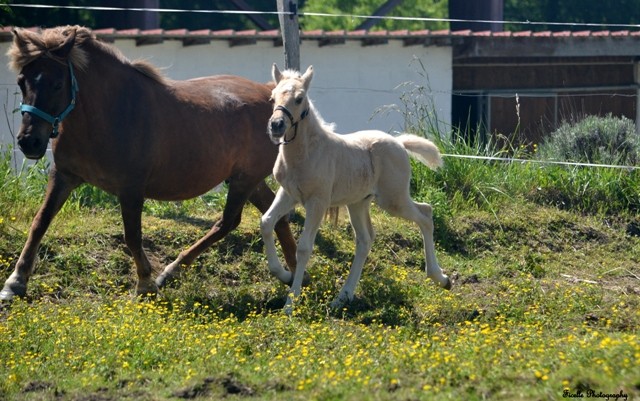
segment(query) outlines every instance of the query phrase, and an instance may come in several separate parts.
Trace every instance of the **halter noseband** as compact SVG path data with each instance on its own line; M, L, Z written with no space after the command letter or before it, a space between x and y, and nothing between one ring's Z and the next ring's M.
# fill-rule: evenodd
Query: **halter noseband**
M70 103L62 113L55 117L50 114L43 111L34 106L20 103L20 110L22 114L27 113L33 114L37 116L51 124L53 128L50 137L55 138L59 135L58 129L59 125L66 116L74 109L76 102L76 94L79 90L71 62L68 62L71 82L71 99Z
M303 119L307 117L309 113L309 109L305 109L301 114L299 121L294 121L294 118L291 112L284 106L279 105L275 107L274 111L282 111L289 119L291 123L291 127L294 128L294 134L292 138L288 140L284 139L283 141L278 143L278 145L286 145L290 143L295 139L297 135L298 125Z

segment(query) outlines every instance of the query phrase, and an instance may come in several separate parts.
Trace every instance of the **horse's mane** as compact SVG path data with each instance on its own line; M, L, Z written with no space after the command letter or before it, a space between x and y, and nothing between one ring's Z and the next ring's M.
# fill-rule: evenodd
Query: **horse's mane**
M310 115L315 116L316 121L321 129L326 131L335 132L336 127L336 123L330 123L325 120L324 119L316 108L309 96L307 94L307 98L310 110ZM301 79L302 75L299 71L291 69L287 69L281 72L283 81L285 79Z
M52 51L57 50L74 30L76 34L74 46L69 55L69 59L75 68L85 72L89 62L88 48L94 48L114 58L120 62L130 66L152 79L161 83L165 83L165 78L158 68L145 61L130 61L115 47L102 42L97 39L89 28L77 26L65 26L35 31L16 28L16 34L20 34L23 39L19 46L15 40L7 52L9 60L8 67L14 71L18 72L26 65L38 58L44 56L63 62Z

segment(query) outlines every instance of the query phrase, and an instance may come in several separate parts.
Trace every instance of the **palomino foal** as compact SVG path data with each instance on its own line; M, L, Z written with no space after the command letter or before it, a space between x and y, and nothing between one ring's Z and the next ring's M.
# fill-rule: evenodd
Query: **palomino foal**
M408 153L433 169L442 164L440 153L432 142L418 136L405 134L395 137L380 131L359 131L345 136L334 133L331 126L324 122L307 96L313 73L312 66L302 75L298 72L289 70L281 72L274 63L272 73L277 86L272 90L273 111L268 127L269 136L274 143L280 146L273 172L276 180L281 186L272 205L262 218L261 227L270 271L283 282L290 282L291 272L284 269L277 256L273 233L277 221L300 202L306 210L304 227L298 242L296 267L291 290L294 299L300 294L304 274L320 224L328 208L346 204L356 240L356 251L347 280L331 307L338 308L351 301L375 235L369 214L370 204L375 198L377 204L392 215L416 222L423 236L427 275L442 288L451 289L451 281L442 271L436 259L433 238L432 207L427 204L414 202L410 197L409 188L411 172ZM290 296L284 309L290 313L293 300Z

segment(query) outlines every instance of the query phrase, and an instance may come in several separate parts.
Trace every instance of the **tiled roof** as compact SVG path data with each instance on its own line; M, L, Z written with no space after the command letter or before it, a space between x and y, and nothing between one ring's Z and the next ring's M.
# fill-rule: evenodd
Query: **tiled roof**
M347 31L343 30L331 31L317 30L301 31L301 40L316 40L321 45L340 44L349 41L361 41L363 45L383 44L397 40L403 41L405 45L450 45L454 39L465 38L529 38L535 39L540 38L552 39L571 38L581 39L590 38L621 38L640 39L640 30L634 31L629 30L611 31L607 30L593 31L543 31L539 32L529 31L498 31L500 32L462 30L458 31L444 30L418 30L414 31L404 30L391 31L383 30L368 31L364 30ZM212 30L206 29L198 30L176 29L171 30L155 29L149 30L131 29L117 30L113 28L93 29L97 37L106 41L112 41L117 39L134 38L138 45L159 43L165 40L182 40L185 45L205 44L217 40L228 40L231 46L253 44L259 41L273 41L277 44L281 43L280 30L261 31L253 30ZM10 34L12 27L0 27L0 41L7 41L12 39Z

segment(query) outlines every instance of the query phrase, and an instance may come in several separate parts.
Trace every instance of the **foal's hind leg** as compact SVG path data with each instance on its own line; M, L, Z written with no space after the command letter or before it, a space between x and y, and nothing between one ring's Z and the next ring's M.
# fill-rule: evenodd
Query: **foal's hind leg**
M348 207L351 224L355 232L356 248L354 257L347 280L336 299L331 304L331 308L340 308L345 304L353 300L354 294L362 272L364 264L372 246L375 237L375 233L371 223L370 212L370 199L366 199L358 203L350 205Z
M244 206L255 186L255 182L249 183L238 180L230 179L226 202L222 217L216 222L207 234L186 250L181 252L177 258L173 262L166 266L162 272L156 279L156 283L160 288L169 280L178 276L183 266L189 266L197 257L214 243L221 239L240 224L241 218L241 213Z
M428 276L442 287L448 290L451 289L452 284L448 276L444 275L438 263L435 253L435 248L433 236L434 227L433 220L433 214L431 205L424 203L420 203L414 202L414 204L419 210L424 217L424 223L418 222L422 231L426 261L426 271Z
M447 289L451 289L451 281L442 271L438 263L435 253L435 248L433 236L434 227L431 206L425 203L419 203L415 202L407 195L402 199L391 200L381 196L378 201L379 206L391 214L417 223L422 233L424 250L426 261L426 271L428 276L441 287Z

